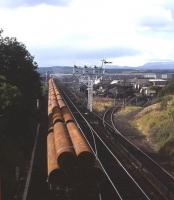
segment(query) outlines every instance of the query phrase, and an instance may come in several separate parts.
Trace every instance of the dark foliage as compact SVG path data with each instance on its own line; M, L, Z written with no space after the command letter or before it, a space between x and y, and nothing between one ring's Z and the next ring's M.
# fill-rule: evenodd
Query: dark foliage
M0 114L2 114L2 115L8 111L6 110L10 110L10 108L19 106L19 101L21 97L21 94L17 86L16 86L9 84L5 78L6 77L0 76Z
M11 85L14 85L18 88L22 95L21 100L21 107L23 107L26 109L32 106L36 103L36 99L40 97L41 93L40 86L40 80L38 72L36 71L37 67L37 63L34 61L34 57L30 54L23 43L17 41L16 38L3 37L2 34L2 30L0 33L0 75L3 75Z
M24 44L20 42L18 42L16 38L4 37L2 35L2 29L0 32L0 175L3 179L5 183L5 195L4 199L13 199L13 198L20 183L16 182L15 175L15 171L16 167L20 167L20 175L21 177L30 158L31 153L31 149L33 145L35 130L38 119L38 112L36 106L36 102L41 96L41 84L39 75L37 71L37 64L34 60L34 57L30 55Z
M160 91L159 96L169 95L170 94L174 94L174 80L172 80Z

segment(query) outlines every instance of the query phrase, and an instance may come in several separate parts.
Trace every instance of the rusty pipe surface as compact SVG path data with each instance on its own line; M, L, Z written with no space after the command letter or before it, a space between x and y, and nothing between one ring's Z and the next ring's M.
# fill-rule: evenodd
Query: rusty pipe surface
M68 122L66 125L70 136L75 150L76 156L77 154L77 159L79 166L84 167L90 167L94 165L95 161L95 157L86 141L79 129L77 127L75 123L71 121L72 122Z
M74 147L75 152L78 158L78 163L83 166L87 166L86 167L94 165L95 157L85 139L82 135L80 131L77 127L75 123L73 122L73 118L70 112L65 103L61 98L58 102L60 108L62 112L63 118L66 123L66 126L72 142ZM56 89L56 86L55 87Z
M52 107L50 97L50 92L48 95L48 117L52 112Z
M67 107L66 106L65 102L61 99L58 99L58 103L61 110L63 107Z
M71 121L73 121L73 117L69 111L70 110L66 107L63 107L61 110L63 118L65 122L66 123L67 123Z
M53 115L52 113L53 118L53 122L54 136L55 144L57 163L61 166L59 167L68 168L75 163L75 154L74 150L73 145L69 136L68 132L64 123L62 115L58 104L55 92L54 86L52 84L51 99L52 109Z
M54 92L53 94L52 92L51 99L51 110L53 114L53 123L55 123L55 121L63 121L62 115L60 109L60 108L58 104L57 99Z
M55 148L54 139L53 127L51 126L48 131L47 142L47 159L48 177L48 183L51 185L62 185L66 183L66 177L64 172L60 167L57 162L56 157L56 152Z
M52 119L52 110L51 97L51 80L49 80L48 85L49 85L48 90L48 122L51 123Z
M61 168L67 168L65 169L72 167L76 162L76 157L73 145L67 130L65 125L64 122L59 122L61 121L54 123L54 136L56 152L57 161Z
M55 143L56 147L57 161L59 164L61 166L67 169L71 168L69 175L73 181L73 179L75 180L76 178L74 172L74 169L72 169L76 166L76 162L77 158L74 149L73 145L66 127L64 123L64 119L60 120L60 114L62 117L62 113L60 109L55 109L57 110L55 111L54 109L53 115L54 133ZM65 105L59 92L53 81L53 83L52 85L54 89L54 95L56 96L57 102L57 104L60 99L63 103L63 106L66 106ZM66 170L67 174L69 172ZM60 108L59 105L58 103L58 107Z
M55 91L56 95L59 95L60 93L57 87L56 86L55 82L53 80L53 87Z
M57 101L62 100L62 99L61 95L56 95L57 99Z
M51 126L48 131L49 135L48 133L47 140L47 158L48 164L47 162L48 166L48 177L52 171L58 168L59 168L59 167L56 160L56 153L54 141L53 129Z

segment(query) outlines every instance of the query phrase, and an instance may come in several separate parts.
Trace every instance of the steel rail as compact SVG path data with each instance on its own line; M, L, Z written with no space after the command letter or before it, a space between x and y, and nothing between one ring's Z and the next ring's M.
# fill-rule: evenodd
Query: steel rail
M163 197L163 198L167 200L168 198L164 195L166 194L161 193L161 192L157 186L156 188L156 185L149 180L149 183L153 185L153 186ZM114 126L115 128L116 129L113 116L114 115L115 109L113 108L110 116L110 120L112 124L113 128ZM125 148L125 147L124 146L124 148Z
M174 189L173 185L170 184L174 183L174 177L161 166L154 160L133 143L126 138L116 127L114 121L113 116L116 108L112 107L113 108L107 109L109 110L113 109L112 110L110 118L111 124L107 122L104 118L106 117L106 115L102 116L104 117L102 118L95 113L95 115L99 118L104 122L105 122L107 126L108 126L115 131L113 132L116 133L120 135L123 139L125 139L128 144L133 146L137 152L141 153L146 159L150 160L154 166L155 167L159 170L162 170L159 172L163 174L162 175L169 179L169 183L170 191L169 188L163 183L163 179L159 176L156 176L153 172L149 171L149 167L146 167L146 165L144 165L147 170L148 168L148 170L160 183L162 185L168 190L167 193L168 195L168 192L171 192L172 198L173 196L172 188ZM162 194L159 190L158 188L157 190ZM143 164L141 160L140 162ZM106 114L108 112L107 110ZM164 195L163 196L164 198Z
M93 131L98 138L103 144L114 158L126 173L129 177L139 189L148 200L150 200L150 199L143 189L141 188L134 178L133 178L122 164L114 154L105 143L100 137L97 133L89 123L79 110L74 104L70 98L69 97L69 96L65 95L65 93L63 92L65 96L67 96L67 97L71 103L75 108L76 110L86 122L88 125L89 126L90 126Z
M174 181L174 176L173 176L161 166L154 160L148 155L133 143L126 138L115 126L114 122L110 122L112 123L112 127L106 120L105 123L105 124L109 126L111 129L115 130L115 132L117 132L122 138L126 140L126 142L127 142L135 148L136 148L136 150L140 151L143 155L149 159L157 166L172 179L173 183ZM95 113L93 114L95 115L103 121L103 118L102 118L98 115Z
M71 110L69 107L69 106L63 96L62 97L66 103L66 104L70 111L74 119L74 120L78 126L78 127L82 133L87 142L95 156L99 163L103 171L111 184L114 189L120 200L124 200L121 196L118 190L111 179L109 175L104 167L102 163L98 157L97 152L97 146L95 140L95 138L92 132L93 130L89 123L88 123L84 117L83 118L87 124L90 129L91 133L93 136L94 143L95 149L93 149L91 145L83 132L83 131L80 126ZM74 104L71 100L64 92L63 90L62 92L69 100L77 111L81 116L82 117L81 113L78 110ZM96 148L96 152L95 150Z
M140 151L141 153L157 166L161 169L159 170L161 170L172 179L173 183L174 181L174 176L173 176L166 170L161 166L154 160L148 155L133 143L126 138L115 126L114 122L113 121L113 114L112 117L112 122L111 120L112 125L112 127L109 123L105 122L109 127L113 129L123 138L131 145L136 148L136 150ZM113 109L113 113L115 112Z

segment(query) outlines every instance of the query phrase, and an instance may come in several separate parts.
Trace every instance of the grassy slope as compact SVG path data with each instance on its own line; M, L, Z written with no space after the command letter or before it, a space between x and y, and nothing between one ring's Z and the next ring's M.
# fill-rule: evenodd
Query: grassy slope
M129 106L124 110L120 111L119 115L123 117L123 116L128 119L129 124L135 128L141 133L147 137L151 142L156 151L160 152L166 155L172 156L173 158L174 154L174 121L169 114L169 106L172 100L173 102L174 100L174 96L170 96L170 98L166 97L164 97L160 103L157 103L142 109L130 106ZM161 102L162 102L167 99L165 107L164 105L163 107Z

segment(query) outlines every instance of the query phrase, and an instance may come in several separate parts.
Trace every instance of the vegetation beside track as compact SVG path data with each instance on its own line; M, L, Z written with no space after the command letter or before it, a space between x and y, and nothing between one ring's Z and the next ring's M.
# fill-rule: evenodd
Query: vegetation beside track
M15 199L21 199L21 197L17 196L21 191L21 184L24 185L24 177L27 170L27 165L31 155L31 149L32 149L36 125L38 121L37 99L41 99L41 84L39 75L36 70L37 68L37 64L34 60L34 58L28 51L23 43L17 41L17 39L13 37L2 37L2 29L0 32L0 174L3 184L3 199Z
M172 147L171 149L171 144L173 144L174 146L174 128L173 113L172 113L174 106L174 96L173 96L169 98L169 96L167 96L163 98L161 102L150 106L144 109L136 115L132 121L132 125L134 126L145 135L149 138L154 145L156 151L163 153L172 157L174 156L174 151ZM167 105L163 105L163 101L165 101Z
M103 113L106 109L114 106L114 100L112 98L102 97L94 97L93 102L93 110L98 113Z
M133 113L138 111L143 108L139 106L128 105L130 106L125 106L125 108L124 108L120 110L119 110L117 114L121 116L125 116L131 113L133 114Z
M116 119L123 122L124 126L128 129L135 135L143 135L149 143L150 146L158 153L167 157L171 158L170 161L171 159L170 165L174 165L173 161L174 153L173 144L174 146L174 95L164 95L158 99L158 103L153 104L144 108L137 107L133 106L127 106L126 108L122 108L116 115Z

